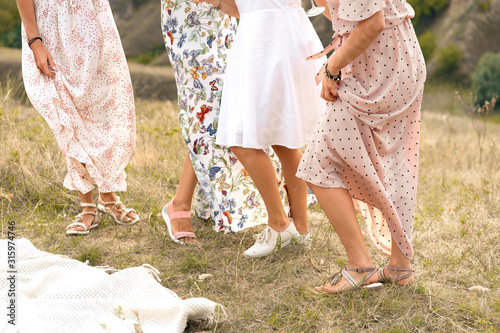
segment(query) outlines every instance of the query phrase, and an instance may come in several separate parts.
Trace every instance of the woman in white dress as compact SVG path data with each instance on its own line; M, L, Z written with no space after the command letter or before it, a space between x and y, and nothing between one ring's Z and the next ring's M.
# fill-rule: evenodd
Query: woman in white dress
M235 233L243 229L257 225L267 223L267 213L263 202L255 185L242 165L228 148L215 143L219 120L220 99L223 91L227 56L232 46L237 24L236 20L206 4L196 4L191 0L162 0L162 28L165 44L176 79L177 87L179 118L182 134L185 140L188 152L185 158L177 192L170 202L163 207L162 214L167 226L170 238L177 243L198 243L191 221L191 205L194 191L197 184L201 190L197 192L194 208L195 215L212 221L214 230ZM279 182L280 201L288 208L287 198L281 166L273 151L269 148L267 152L275 170L275 182Z
M309 234L307 219L307 184L295 176L302 155L300 148L306 144L318 120L323 106L314 77L325 60L305 61L309 55L322 50L322 45L303 9L299 0L196 0L200 2L208 2L230 15L240 17L239 27L236 40L229 56L216 140L217 144L228 146L243 164L255 183L265 203L268 214L268 227L262 232L253 246L244 253L246 257L264 256L274 251L278 242L281 247L288 245L293 237ZM285 212L280 200L273 167L263 149L271 146L281 161L288 192L291 210L290 219Z
M23 76L26 92L35 109L44 117L54 134L69 169L63 184L67 189L79 191L83 210L67 228L67 235L85 235L98 226L97 209L111 216L117 224L132 225L140 220L134 209L127 209L113 192L126 190L125 174L124 169L132 157L135 147L135 114L133 92L126 60L116 26L107 0L95 0L83 1L17 0L18 6L23 23ZM92 192L94 185L98 186L100 194L98 208L94 203Z

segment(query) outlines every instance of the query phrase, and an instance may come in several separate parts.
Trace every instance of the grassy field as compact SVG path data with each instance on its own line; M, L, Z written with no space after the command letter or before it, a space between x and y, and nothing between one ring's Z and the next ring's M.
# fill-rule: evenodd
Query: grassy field
M428 87L422 118L419 194L414 226L415 255L413 261L417 284L407 288L388 286L377 293L354 291L334 296L314 295L310 288L321 284L325 277L345 264L345 256L339 240L318 205L310 208L310 224L315 237L311 248L295 245L263 259L244 259L241 253L253 243L253 235L263 228L257 228L236 234L215 233L204 220L194 220L194 228L200 240L200 246L179 246L170 241L160 213L161 208L175 193L186 147L180 135L175 103L137 100L137 148L132 163L127 167L129 191L121 194L125 203L139 211L142 219L141 223L131 228L116 227L109 218L103 216L101 226L86 237L65 237L65 227L78 212L78 194L63 189L62 183L66 170L52 133L45 122L33 108L12 97L15 90L23 87L21 81L4 80L0 86L0 186L5 194L13 194L12 200L0 197L0 216L2 237L6 238L7 222L15 219L18 237L29 238L39 249L68 256L95 265L110 265L120 269L149 263L161 272L162 284L176 292L181 298L206 297L225 305L228 319L210 330L220 332L489 332L500 331L500 125L488 124L483 146L483 159L480 164L478 140L468 117L461 116L448 88ZM387 258L370 247L375 263L383 266ZM199 281L198 275L212 273L213 279ZM188 332L201 331L203 327L189 326Z

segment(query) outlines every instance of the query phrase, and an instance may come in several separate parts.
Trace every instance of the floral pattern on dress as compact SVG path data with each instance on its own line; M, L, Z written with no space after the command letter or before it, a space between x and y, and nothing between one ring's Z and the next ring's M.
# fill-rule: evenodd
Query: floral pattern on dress
M268 218L266 208L258 191L248 174L229 148L219 146L215 144L221 95L222 93L227 54L235 37L236 29L236 20L214 9L206 10L189 0L162 0L162 29L166 47L176 78L178 98L179 119L182 131L199 184L194 207L196 215L213 220L214 230L234 232L260 224L267 223ZM283 176L279 160L271 148L266 150L275 168L279 189L286 212L289 208Z

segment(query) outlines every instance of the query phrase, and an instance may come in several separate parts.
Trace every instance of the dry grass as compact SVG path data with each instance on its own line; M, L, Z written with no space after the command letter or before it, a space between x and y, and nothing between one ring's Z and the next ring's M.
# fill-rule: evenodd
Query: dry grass
M0 196L0 214L2 237L6 237L7 221L16 220L18 237L26 237L42 250L66 255L96 265L108 264L117 268L124 268L148 263L160 270L163 285L175 291L182 297L206 297L225 305L229 319L213 331L222 332L439 332L498 331L500 326L499 256L500 252L500 126L492 125L488 128L482 164L478 164L478 149L474 132L467 118L427 111L423 112L419 194L415 222L415 255L414 262L417 284L409 288L389 286L373 294L355 291L336 296L314 295L310 288L321 283L325 276L344 264L345 257L340 242L318 206L310 208L311 226L315 236L311 250L297 245L262 259L247 259L242 257L243 251L253 243L252 235L259 230L250 230L235 234L214 233L204 220L194 220L194 226L201 242L199 247L179 246L170 241L160 214L161 208L175 193L185 150L179 131L175 104L146 101L137 101L138 137L136 155L127 169L129 191L122 194L124 201L141 212L142 222L129 229L115 226L109 218L104 217L101 226L86 237L64 237L65 227L78 212L78 196L62 188L65 166L51 131L34 109L8 97L4 86L0 98L0 186L5 194L13 194L12 202ZM371 247L375 263L380 266L386 262L386 258ZM213 279L198 281L198 275L212 273ZM482 286L490 291L468 291L471 286ZM198 331L202 328L190 326L187 331Z

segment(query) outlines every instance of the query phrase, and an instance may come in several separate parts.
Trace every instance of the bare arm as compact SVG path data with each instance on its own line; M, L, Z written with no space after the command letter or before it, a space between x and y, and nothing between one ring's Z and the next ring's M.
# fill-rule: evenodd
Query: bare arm
M239 11L236 5L234 0L193 0L194 3L206 2L211 4L212 6L216 7L220 7L220 10L226 14L233 17L239 18L240 16Z
M35 14L34 4L33 0L17 0L18 7L19 11L26 33L27 33L28 41L35 37L40 37L39 31L37 26ZM36 40L31 44L31 48L34 54L35 59L37 66L42 72L44 74L52 77L56 75L48 68L56 70L54 65L52 57L41 41L42 40Z
M330 11L327 3L326 0L314 0L317 5L325 8L325 12L324 10L323 15L331 21L332 20Z
M327 68L330 74L335 75L343 68L364 52L383 30L385 26L385 19L382 9L369 18L358 22L348 38L344 41L342 45L328 60ZM326 77L323 80L323 87L321 97L328 101L333 101L337 98L336 86L336 82Z

